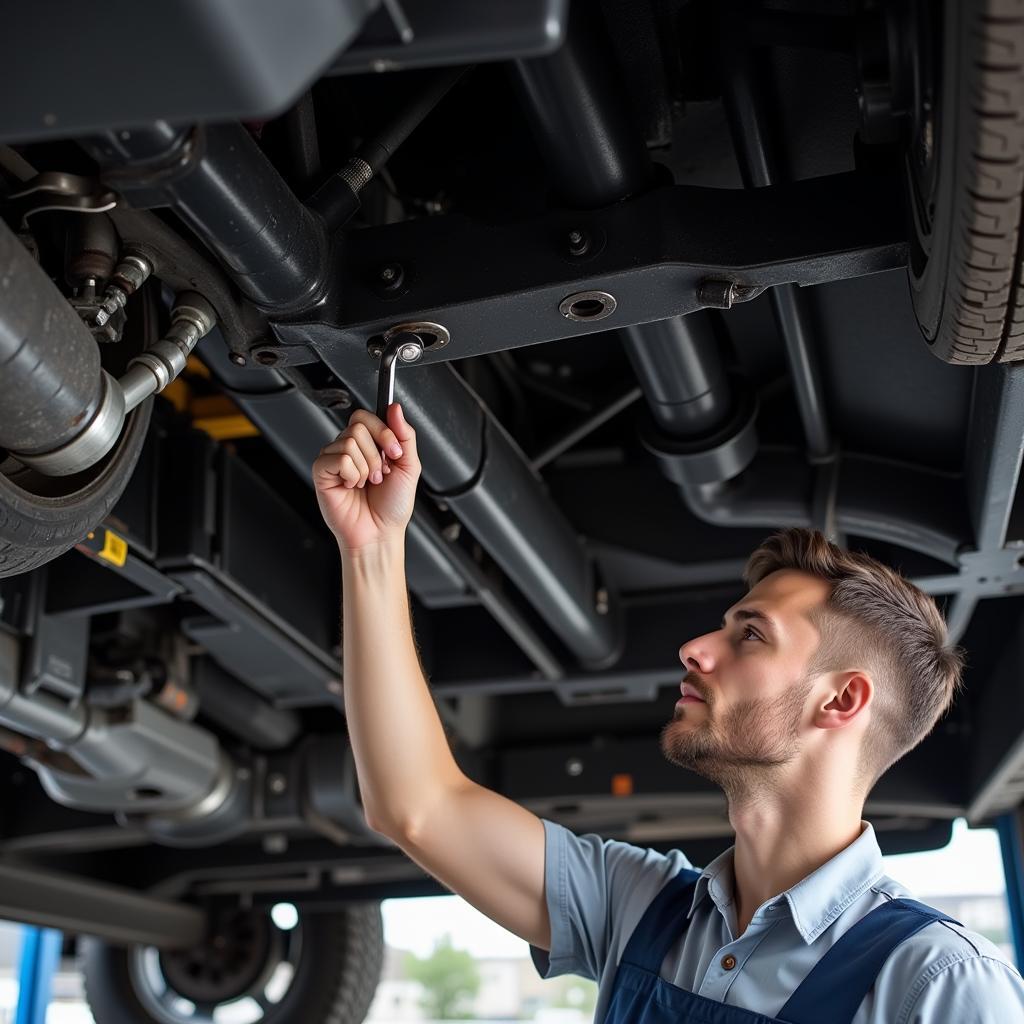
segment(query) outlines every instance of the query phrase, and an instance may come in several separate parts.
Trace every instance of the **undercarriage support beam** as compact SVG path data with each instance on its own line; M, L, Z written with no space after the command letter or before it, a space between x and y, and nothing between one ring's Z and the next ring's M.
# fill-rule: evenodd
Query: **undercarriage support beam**
M164 948L185 948L199 944L205 930L205 916L200 909L186 904L152 897L131 889L24 865L0 862L0 918L56 929L69 933L93 935L115 944L139 943Z

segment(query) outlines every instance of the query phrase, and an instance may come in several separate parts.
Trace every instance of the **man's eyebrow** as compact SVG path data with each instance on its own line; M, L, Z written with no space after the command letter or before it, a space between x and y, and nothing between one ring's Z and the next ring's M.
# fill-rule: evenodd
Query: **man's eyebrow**
M778 629L773 619L764 612L755 608L741 608L736 610L732 613L734 619L740 621L748 621L753 620L762 624L771 632L777 635ZM727 625L725 617L722 620L722 629Z

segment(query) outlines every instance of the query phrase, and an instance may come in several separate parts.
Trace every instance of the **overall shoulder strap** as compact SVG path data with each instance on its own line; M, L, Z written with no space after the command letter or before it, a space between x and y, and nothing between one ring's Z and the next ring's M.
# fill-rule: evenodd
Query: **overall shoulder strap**
M620 963L629 963L657 974L670 947L688 928L690 923L687 914L691 906L694 890L701 872L683 869L668 882L652 901L634 930L622 955Z
M849 1024L875 981L886 959L898 945L934 921L958 922L939 911L913 900L900 898L884 903L867 914L839 939L814 967L778 1014L778 1020L790 1024L814 1024L821 1021L826 1006L828 1020L834 1024Z

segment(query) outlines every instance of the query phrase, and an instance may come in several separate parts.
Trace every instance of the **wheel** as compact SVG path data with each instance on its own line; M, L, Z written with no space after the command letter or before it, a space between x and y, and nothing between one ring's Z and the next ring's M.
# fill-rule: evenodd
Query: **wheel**
M906 154L906 169L913 228L911 233L910 276L915 314L933 353L947 362L968 365L1024 360L1024 281L1022 277L1022 193L1024 189L1024 0L947 0L939 7L920 0L913 5L917 39L914 95ZM929 12L941 17L941 25L928 25Z
M222 910L215 918L204 946L182 951L159 951L152 947L115 948L95 939L82 939L82 965L86 999L97 1024L209 1024L228 1020L240 1024L274 1024L300 1021L304 1024L360 1024L366 1016L380 978L383 959L383 930L379 902L353 903L341 912L304 915L290 931L277 927L266 908Z
M123 492L136 465L147 434L153 403L150 397L129 415L118 442L100 462L81 473L64 477L49 476L30 469L0 450L0 578L27 572L68 551L107 516ZM144 288L138 296L122 341L108 347L124 351L104 354L105 362L111 357L124 363L126 355L136 353L158 338L158 317L153 288Z

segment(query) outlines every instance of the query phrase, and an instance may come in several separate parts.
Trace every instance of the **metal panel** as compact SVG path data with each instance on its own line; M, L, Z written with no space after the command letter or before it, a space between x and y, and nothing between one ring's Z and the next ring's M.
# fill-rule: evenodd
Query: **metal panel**
M180 623L183 632L205 648L226 671L239 677L269 700L281 707L337 702L337 698L328 687L339 682L341 669L340 664L312 646L309 641L263 610L255 611L206 573L198 570L170 572L171 576L185 587L191 599L214 616L186 618Z

